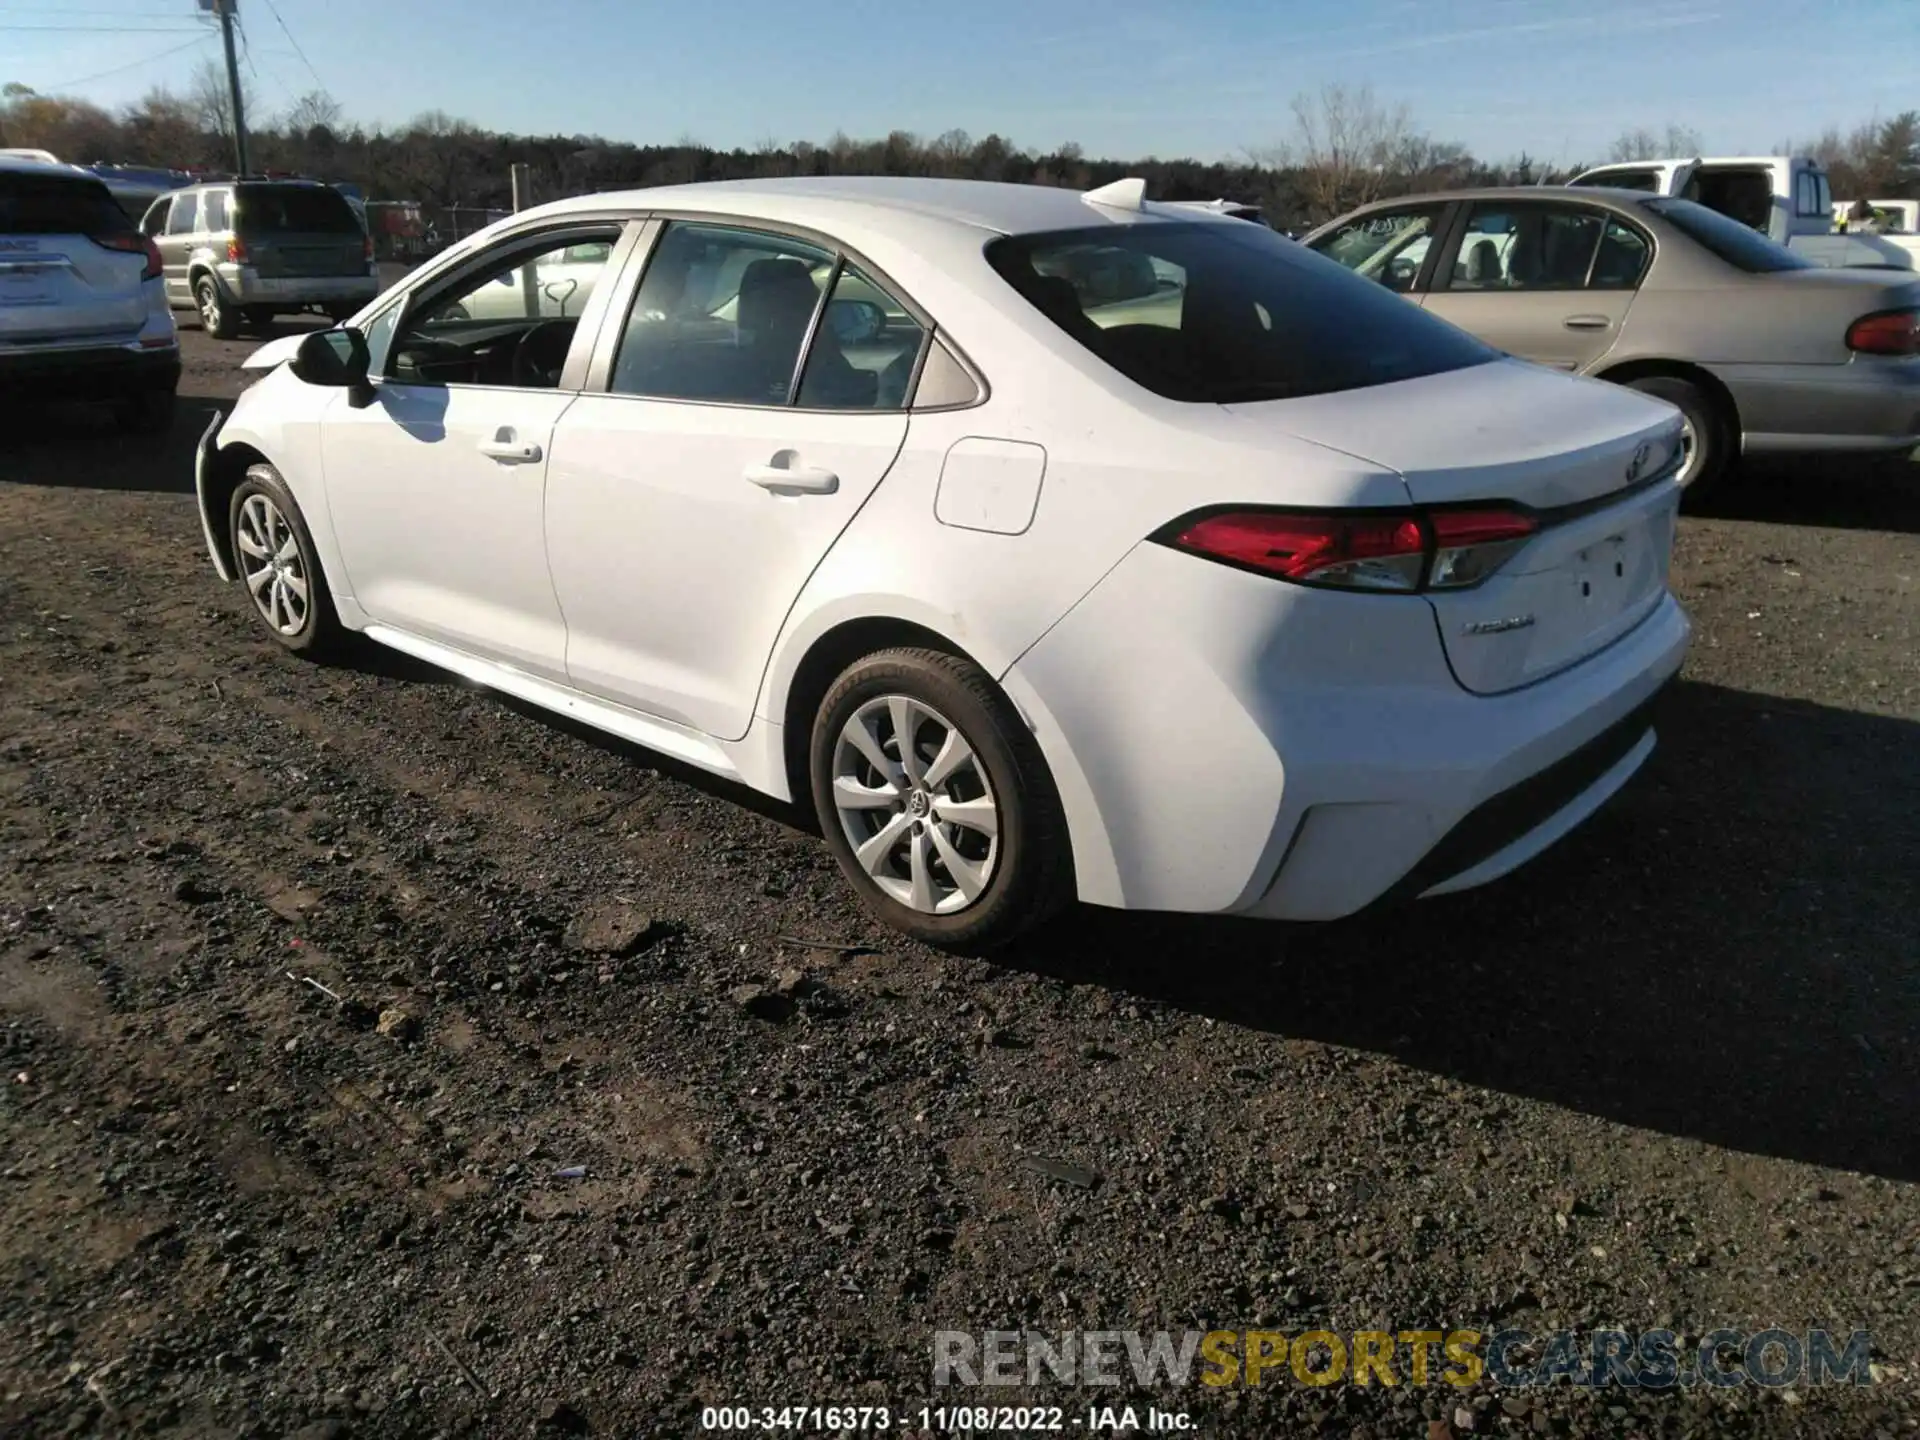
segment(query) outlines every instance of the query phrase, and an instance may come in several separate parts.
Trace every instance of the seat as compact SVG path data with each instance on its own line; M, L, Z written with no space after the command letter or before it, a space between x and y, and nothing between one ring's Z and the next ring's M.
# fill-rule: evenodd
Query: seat
M1478 288L1489 288L1501 285L1504 279L1499 248L1492 239L1483 237L1474 243L1470 250L1464 279L1468 285Z
M821 295L804 260L786 258L770 258L752 261L743 272L738 299L737 322L746 382L742 392L777 403L786 400L793 369Z

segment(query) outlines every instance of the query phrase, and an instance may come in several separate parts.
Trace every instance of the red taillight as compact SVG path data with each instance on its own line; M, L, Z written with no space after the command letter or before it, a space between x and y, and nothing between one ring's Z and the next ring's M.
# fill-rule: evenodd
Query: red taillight
M163 273L162 259L156 244L149 236L136 232L117 232L91 237L94 243L104 248L127 253L143 254L145 259L142 275L143 280L157 278Z
M236 264L247 264L248 254L245 243L238 235L229 237L226 248L226 258L228 262Z
M1354 590L1399 592L1470 587L1487 578L1538 529L1537 521L1516 509L1484 508L1416 513L1356 511L1311 513L1257 510L1214 512L1174 524L1159 537L1174 546L1231 565L1303 584Z
M1920 354L1920 309L1911 308L1869 314L1854 322L1847 332L1846 345L1853 351L1871 354L1905 356Z
M366 262L371 266L375 259L375 249L374 242L370 234L364 236L363 255Z

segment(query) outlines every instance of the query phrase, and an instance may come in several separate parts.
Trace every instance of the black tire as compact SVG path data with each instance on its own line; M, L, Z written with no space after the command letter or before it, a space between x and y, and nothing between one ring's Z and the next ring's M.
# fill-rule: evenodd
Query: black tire
M1713 397L1693 382L1671 375L1647 375L1628 381L1629 387L1667 401L1681 410L1692 432L1695 454L1690 463L1693 473L1687 481L1682 504L1690 510L1710 497L1731 466L1733 442L1731 427Z
M1007 943L1063 908L1074 895L1070 849L1058 793L1036 743L1009 700L983 671L964 659L932 649L899 647L864 657L845 670L822 701L814 722L809 750L811 790L822 831L838 864L865 904L889 926L917 940L949 950L978 953ZM936 712L964 737L991 792L996 819L994 862L984 887L971 902L946 914L919 910L887 893L860 865L834 799L835 760L844 726L864 705L887 696L903 696ZM949 843L959 833L948 826Z
M205 332L215 338L228 339L235 338L240 332L241 314L232 306L228 305L211 276L202 275L194 284L196 304Z
M249 307L244 311L246 327L257 334L263 335L275 328L276 312L267 307Z
M228 536L240 583L247 592L248 606L261 628L285 649L316 660L339 652L345 637L303 515L282 478L272 466L264 463L249 467L242 482L236 487L229 505ZM261 496L278 515L295 544L295 577L306 586L305 605L297 626L288 628L268 614L277 602L267 597L273 582L256 588L247 568L258 561L243 548L243 515L248 514L250 499ZM285 537L269 526L268 533L278 542L274 550L284 547ZM283 591L278 604L288 605L287 592ZM294 618L289 611L280 611L288 622ZM261 514L256 507L248 523Z
M125 397L115 403L114 414L117 425L125 432L138 434L163 434L171 430L175 409L175 394L171 391L152 391Z
M325 313L334 326L339 326L344 324L357 314L359 307L355 305L336 305L326 307Z

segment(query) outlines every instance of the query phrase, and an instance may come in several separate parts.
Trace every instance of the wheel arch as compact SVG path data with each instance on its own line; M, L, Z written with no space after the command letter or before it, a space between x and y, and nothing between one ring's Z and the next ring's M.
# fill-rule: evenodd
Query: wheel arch
M239 570L233 550L229 516L233 494L251 465L272 463L262 451L245 439L236 439L223 444L208 455L203 485L197 497L208 538L215 547L225 576L230 579L238 578Z
M993 667L931 625L896 614L876 613L843 618L809 640L792 664L777 695L769 693L766 714L782 723L782 760L791 795L802 804L810 795L809 754L814 717L836 678L850 665L867 655L891 648L920 647L941 650L978 666L992 677Z

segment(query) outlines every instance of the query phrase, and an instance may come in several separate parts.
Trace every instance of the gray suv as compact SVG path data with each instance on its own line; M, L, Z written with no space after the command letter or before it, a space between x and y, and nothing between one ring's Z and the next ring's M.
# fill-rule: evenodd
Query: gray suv
M160 247L168 302L174 307L197 309L207 333L223 339L238 334L243 321L260 329L276 315L316 309L339 321L349 317L379 292L371 239L343 194L315 181L244 179L194 185L162 196L148 209L140 227Z

